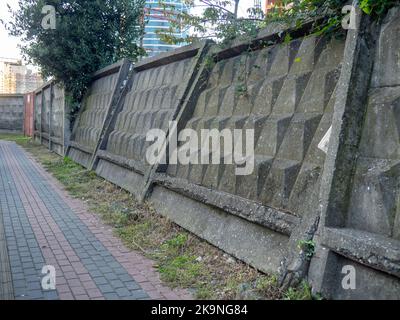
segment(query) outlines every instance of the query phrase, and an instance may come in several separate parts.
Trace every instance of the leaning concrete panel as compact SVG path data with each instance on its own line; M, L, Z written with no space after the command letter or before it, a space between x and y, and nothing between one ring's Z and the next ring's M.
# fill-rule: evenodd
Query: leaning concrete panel
M24 100L23 95L18 95L10 94L12 95L2 94L0 97L0 132L11 132L22 133L23 129L24 109Z
M236 48L217 50L213 54L216 62L206 82L197 94L198 98L194 102L194 110L185 127L195 130L200 138L202 129L253 129L255 133L255 169L250 175L240 176L235 174L235 164L218 164L169 165L165 173L157 174L156 184L170 190L168 194L174 199L174 206L162 211L176 222L221 248L248 261L261 270L277 271L289 250L289 238L293 232L300 237L298 229L307 215L318 209L318 196L321 175L326 155L318 148L318 144L327 132L331 124L336 87L340 72L345 42L316 37L307 37L294 40L290 43L256 48L249 51L250 43L240 49ZM196 215L182 204L181 195L197 200L207 215L195 217L206 224L214 213L218 225L229 228L230 224L243 224L243 230L255 227L269 244L270 252L260 259L258 250L236 251L234 245L227 246L231 235L222 231L218 240L200 228L201 223L195 224L184 223L182 216L186 213L190 221ZM257 246L257 242L245 232L238 232L233 236L249 248ZM161 208L161 190L149 197ZM222 220L216 218L222 212L232 217Z
M318 249L310 271L310 278L316 291L320 291L327 297L337 299L400 299L400 205L399 201L400 189L400 81L400 73L398 55L400 47L399 30L400 8L391 11L381 25L360 24L360 33L352 33L355 39L349 39L348 47L355 42L351 67L355 75L347 87L342 88L350 98L345 109L345 116L336 119L334 126L342 130L334 132L332 147L340 141L338 153L331 155L330 159L336 158L335 169L331 171L332 191L327 199L322 193L323 207L321 225L317 239ZM346 288L341 284L350 267L354 272L355 288ZM344 187L339 181L346 182L344 176L352 178ZM349 149L344 152L347 145Z
M69 143L70 127L69 119L70 111L69 106L66 98L65 91L62 85L54 83L52 89L53 95L52 100L51 111L50 124L51 122L50 131L50 137L51 141L50 145L50 149L60 155L65 155L66 147Z
M115 101L115 95L118 90L117 86L121 86L123 79L120 79L120 72L121 68L126 61L124 60L100 70L94 74L92 82L87 91L83 100L81 108L74 131L72 132L68 155L75 161L86 167L90 166L92 158L96 150L107 115L112 111L110 109Z
M63 87L61 84L54 81L49 81L34 92L34 138L37 142L41 143L50 150L55 152L61 156L65 156L66 147L69 142L70 131L69 114L70 112L69 107L66 101L66 95Z
M334 92L340 71L343 43L334 41L328 43L322 39L310 37L294 41L287 45L279 45L218 61L204 91L200 95L193 115L186 127L196 130L200 134L201 129L255 129L256 152L255 169L253 174L241 177L234 174L235 165L214 165L169 166L167 173L171 176L188 180L195 184L233 194L277 208L289 211L296 215L301 216L305 210L300 210L303 204L301 192L308 194L307 188L314 187L324 162L324 153L316 147L329 128L333 110ZM237 92L239 85L247 85L247 94L241 95ZM244 72L249 73L247 83L243 83L241 77Z
M38 142L42 141L41 140L41 113L42 107L41 109L42 99L42 93L41 91L39 92L35 92L34 103L34 140Z
M49 84L42 88L42 102L41 123L41 128L42 144L46 146L49 146L50 136L51 114L52 101L52 90L51 83L49 83Z
M146 59L135 65L132 75L128 83L125 94L111 122L104 140L97 154L98 159L96 172L103 177L123 187L131 192L139 199L146 186L146 173L152 168L148 164L145 156L148 143L146 143L146 133L151 129L161 129L167 132L169 124L176 117L187 90L192 85L191 80L198 69L198 55L204 44L196 44L179 49L171 53L166 53L158 57Z

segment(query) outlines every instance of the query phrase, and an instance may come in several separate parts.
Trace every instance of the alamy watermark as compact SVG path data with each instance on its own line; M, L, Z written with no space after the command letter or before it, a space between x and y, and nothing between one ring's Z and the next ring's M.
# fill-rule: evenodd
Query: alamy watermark
M355 290L356 288L356 270L354 266L350 265L346 265L344 266L343 267L341 273L345 275L342 280L341 284L343 289L346 290Z
M342 8L342 14L346 15L343 17L342 22L342 28L346 30L353 30L357 29L358 23L358 19L359 19L361 15L361 11L359 7L357 6L351 5L347 5Z
M56 29L56 10L54 6L50 5L45 5L42 9L41 13L44 15L45 15L42 20L41 25L43 29L47 30L52 29L52 30Z
M160 129L153 129L148 131L146 135L146 141L151 143L146 152L146 159L149 165L162 164L182 165L197 164L230 164L236 164L235 175L250 175L254 172L255 152L254 129L225 129L221 130L215 129L200 129L200 137L197 131L186 128L177 133L177 122L172 120L169 124L169 129L168 133Z
M44 275L41 282L42 289L47 291L48 290L56 290L56 270L54 266L50 265L44 265L42 269L42 274Z

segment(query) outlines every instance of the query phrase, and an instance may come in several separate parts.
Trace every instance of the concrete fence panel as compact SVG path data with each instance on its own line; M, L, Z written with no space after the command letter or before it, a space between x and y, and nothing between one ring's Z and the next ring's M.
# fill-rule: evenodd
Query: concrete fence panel
M236 165L232 164L217 164L169 165L165 173L159 172L154 175L155 184L154 191L150 198L158 210L193 232L249 263L264 271L276 271L288 255L288 251L297 249L290 246L290 235L298 236L298 230L309 213L318 210L318 192L325 155L317 146L331 125L336 86L340 72L344 46L344 42L314 37L295 39L291 43L257 47L249 50L250 45L217 50L213 57L215 63L203 88L198 94L193 113L184 127L196 130L199 137L203 129L233 130L238 129L255 129L255 170L249 175L240 176L235 174Z
M44 145L50 150L55 152L60 155L64 156L69 142L69 138L71 130L70 125L70 109L64 89L61 85L53 81L50 81L35 91L34 96L34 139Z
M120 95L125 80L129 71L130 63L128 60L122 60L95 73L91 84L83 100L76 124L72 133L70 144L67 154L74 160L84 166L90 168L93 157L96 153L100 138L102 137L102 131Z
M135 65L122 99L111 121L97 154L96 170L98 174L132 192L137 198L141 198L146 189L148 174L152 168L147 164L145 155L148 144L146 141L146 133L151 129L160 129L168 132L169 122L176 119L180 111L183 102L198 73L200 58L205 49L206 43L188 46L171 53L167 53L155 59L146 59L142 62Z
M40 142L41 140L41 118L42 104L41 99L42 101L42 92L38 90L35 94L34 101L35 101L34 106L34 138L35 140Z
M0 132L13 133L23 133L24 109L24 96L16 94L0 94Z
M325 166L324 185L321 195L321 222L315 239L317 250L312 261L309 277L315 291L322 292L324 296L336 299L400 299L400 169L400 66L399 62L400 42L398 35L400 31L400 8L393 8L381 25L372 24L365 15L357 29L349 32L346 49L346 63L351 67L342 72L338 100L335 106L336 115L333 123L331 147Z

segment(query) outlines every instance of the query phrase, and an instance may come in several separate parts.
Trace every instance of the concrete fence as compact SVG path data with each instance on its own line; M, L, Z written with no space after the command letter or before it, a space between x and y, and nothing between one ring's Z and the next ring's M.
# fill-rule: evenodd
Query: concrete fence
M357 30L352 30L347 37L343 70L340 76L332 126L332 131L327 158L325 162L320 194L319 228L314 238L317 245L308 274L314 289L334 298L389 299L400 299L400 293L400 169L400 130L400 65L399 60L400 44L399 31L400 7L391 10L381 25L375 25L365 16L359 22ZM352 288L343 289L343 278L351 275L354 270L355 284Z
M70 125L70 108L63 87L53 81L50 81L34 92L34 139L60 155L64 155L69 142L70 134L71 130Z
M22 133L24 124L24 96L17 94L0 94L0 132L11 133Z
M73 130L67 154L76 161L86 167L91 168L98 149L99 143L104 137L104 133L113 115L113 107L120 99L130 67L130 62L127 60L123 60L95 73L90 87L83 100L81 108Z
M381 24L372 23L366 15L361 19L357 30L349 30L346 39L338 40L315 36L304 36L311 26L291 30L271 25L250 42L236 42L226 49L207 42L189 46L145 60L133 66L126 60L99 71L87 93L73 131L67 155L104 178L130 191L140 201L147 200L163 215L229 253L266 272L279 272L282 286L293 284L306 277L315 290L330 298L400 298L400 184L400 128L400 69L398 61L400 11L396 7ZM199 133L203 129L255 129L255 170L250 176L236 176L233 164L209 165L149 165L144 158L147 149L146 134L150 129L161 129L169 133L168 125L171 120L177 121L177 132L189 127ZM34 123L42 128L40 138L44 141L52 141L52 95L43 88L35 97L43 106ZM354 276L355 286L343 286L344 276ZM287 35L294 39L287 44Z

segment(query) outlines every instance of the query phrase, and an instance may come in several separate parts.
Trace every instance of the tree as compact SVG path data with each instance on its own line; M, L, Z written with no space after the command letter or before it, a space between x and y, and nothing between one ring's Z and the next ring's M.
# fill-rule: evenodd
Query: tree
M176 6L168 1L163 0L159 0L159 6L162 8L165 18L170 21L170 25L168 29L161 29L157 32L161 37L162 41L173 44L182 43L190 43L197 40L208 38L224 43L229 41L239 36L243 36L254 35L260 27L264 26L264 16L261 8L252 7L248 8L248 17L239 17L238 14L239 5L241 0L182 0L188 10L179 11ZM194 8L204 10L201 14L192 13Z
M90 81L91 73L124 57L135 59L144 54L144 50L138 45L143 33L143 20L144 0L19 0L19 9L15 11L10 10L14 21L5 25L11 36L18 36L23 39L22 52L27 60L39 66L44 77L51 77L63 83L67 91L75 101L80 101ZM55 7L56 29L43 29L42 22L46 16L41 11L46 4Z
M174 44L179 43L190 43L199 39L210 38L220 43L225 43L242 36L248 39L256 35L259 29L273 22L278 23L285 27L300 27L306 22L312 22L309 34L342 36L345 31L342 27L342 23L344 16L343 7L352 2L348 0L280 0L275 2L275 6L269 9L265 16L260 7L249 7L247 17L238 17L238 11L239 3L250 0L182 0L188 7L187 11L180 12L175 6L164 0L159 0L160 6L163 7L164 14L171 22L170 28L157 31L163 41ZM378 19L383 17L390 8L398 4L400 0L359 0L360 7L364 12ZM196 7L204 8L202 14L191 10ZM180 33L176 31L184 31Z

